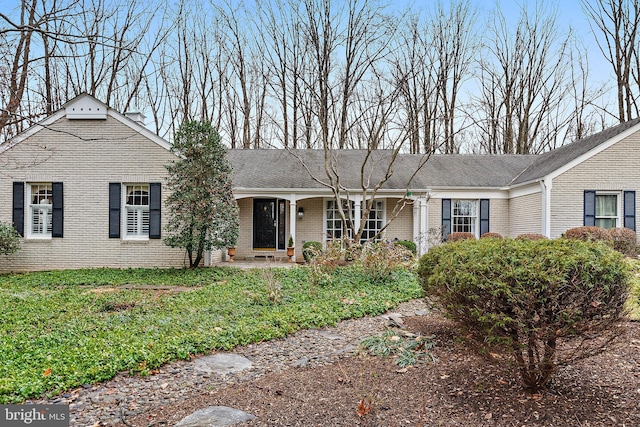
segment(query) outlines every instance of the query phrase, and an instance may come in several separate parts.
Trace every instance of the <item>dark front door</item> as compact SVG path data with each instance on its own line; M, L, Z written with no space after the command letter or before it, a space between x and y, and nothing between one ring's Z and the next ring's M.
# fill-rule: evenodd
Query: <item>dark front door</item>
M276 246L277 228L278 223L277 218L276 203L276 199L254 199L253 220L253 249L260 249L275 250Z

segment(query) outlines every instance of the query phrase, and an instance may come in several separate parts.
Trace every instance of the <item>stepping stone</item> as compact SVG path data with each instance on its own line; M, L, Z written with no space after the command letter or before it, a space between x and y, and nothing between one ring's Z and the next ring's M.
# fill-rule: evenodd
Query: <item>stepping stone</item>
M255 416L237 409L223 406L212 406L197 411L184 418L175 425L175 427L220 427L229 426L237 423L251 420L255 418Z
M344 340L344 337L341 335L335 334L325 330L320 330L319 329L318 334L327 339L332 340Z
M219 353L202 357L195 360L194 365L194 369L201 372L210 373L214 373L222 375L242 371L252 367L252 362L240 355L232 353Z
M385 315L382 315L382 318L388 320L387 325L393 327L397 327L402 328L404 324L404 322L402 319L404 316L398 313L389 313Z

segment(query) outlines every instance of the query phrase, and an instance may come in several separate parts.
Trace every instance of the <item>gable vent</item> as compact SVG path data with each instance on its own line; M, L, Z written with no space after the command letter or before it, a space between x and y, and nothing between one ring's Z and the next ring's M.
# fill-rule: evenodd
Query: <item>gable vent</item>
M66 117L71 120L94 119L107 119L107 107L103 104L93 98L87 96L78 99L70 104L66 108Z

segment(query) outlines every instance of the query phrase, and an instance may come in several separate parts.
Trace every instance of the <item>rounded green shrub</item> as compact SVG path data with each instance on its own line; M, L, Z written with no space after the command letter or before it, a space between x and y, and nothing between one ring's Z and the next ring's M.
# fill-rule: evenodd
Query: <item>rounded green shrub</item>
M4 222L0 222L0 254L7 255L17 252L20 248L20 236L13 226Z
M516 239L521 240L545 240L548 238L542 234L536 233L524 233L517 236Z
M453 232L448 235L446 239L447 242L456 242L464 240L475 240L475 236L471 233L467 232Z
M419 260L418 274L426 294L449 317L461 323L478 337L481 345L491 347L493 352L503 352L512 355L526 387L534 391L545 387L558 366L597 353L622 330L618 325L625 313L624 305L629 291L629 267L623 256L605 244L566 239L546 240L483 239L465 241L433 248Z
M310 262L315 256L322 252L322 243L317 241L308 241L303 244L302 250L303 256L306 262Z
M613 239L609 231L609 230L600 227L594 226L583 226L573 228L566 231L563 236L568 239L572 239L584 241L601 241L613 246Z
M480 238L493 238L502 239L503 237L501 234L493 232L486 232L481 235Z
M397 246L401 246L407 249L415 256L417 253L417 246L415 242L406 240L399 240L394 242Z
M636 232L628 228L613 228L608 231L613 240L613 248L627 256L632 257L636 257L637 237Z

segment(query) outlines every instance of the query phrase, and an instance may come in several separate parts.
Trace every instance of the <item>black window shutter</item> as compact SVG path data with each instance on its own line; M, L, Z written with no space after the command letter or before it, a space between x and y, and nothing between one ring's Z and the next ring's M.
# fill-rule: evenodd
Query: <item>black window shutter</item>
M636 231L636 191L624 191L624 227Z
M161 183L149 183L149 239L161 239Z
M595 226L595 210L596 190L584 190L584 226Z
M20 235L24 236L24 182L13 182L13 207L12 220L13 226Z
M489 211L490 203L489 199L480 199L480 235L481 235L490 231L489 217Z
M64 210L63 212L63 182L53 182L52 185L52 237L57 237L62 238L63 236Z
M451 232L451 199L442 199L442 230L443 240L446 241L448 236Z
M109 238L120 238L121 214L121 183L109 183Z

